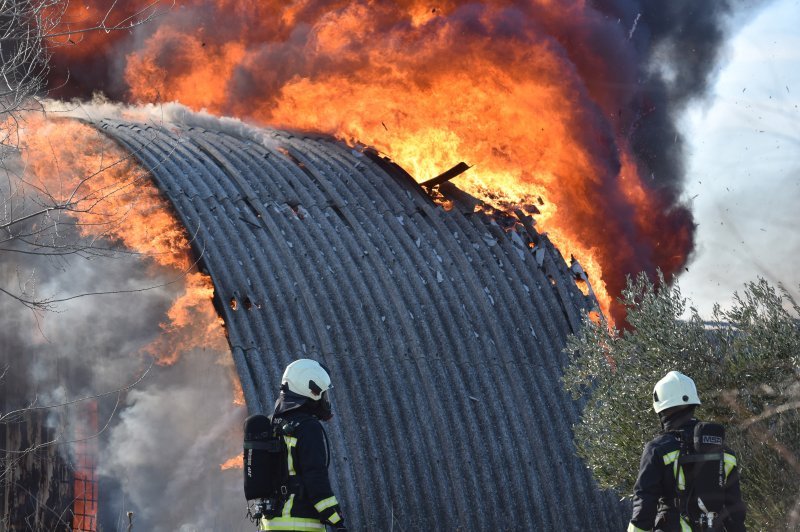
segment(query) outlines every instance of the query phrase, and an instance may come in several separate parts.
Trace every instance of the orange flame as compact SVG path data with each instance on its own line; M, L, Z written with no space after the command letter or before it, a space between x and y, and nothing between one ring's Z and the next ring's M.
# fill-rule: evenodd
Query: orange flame
M240 453L232 457L220 464L220 469L222 470L239 469L243 469L243 459Z
M20 133L20 143L25 160L34 177L30 183L48 197L56 213L65 212L74 217L82 235L109 238L149 258L159 265L172 269L175 276L190 269L189 241L184 228L172 214L167 203L150 180L148 173L136 164L132 157L93 128L74 120L49 120L39 115L27 115ZM214 293L211 279L203 273L193 272L184 275L184 293L175 300L167 313L168 321L160 325L164 333L144 349L162 365L173 365L183 353L199 348L208 348L224 352L228 349L222 320L217 315L211 303ZM235 401L241 401L241 390L235 378Z
M668 275L681 269L691 249L694 230L689 212L676 202L676 192L644 181L629 138L639 119L653 108L637 91L636 70L621 67L634 53L627 49L620 31L584 2L442 1L434 7L421 0L390 2L328 0L316 2L235 2L231 0L184 0L172 14L139 31L135 41L116 34L101 51L85 48L83 56L74 49L55 60L73 67L73 92L87 94L96 89L98 59L115 65L108 75L117 76L122 62L125 87L114 76L102 86L114 96L136 102L179 101L191 107L289 128L327 132L351 142L359 141L382 150L422 182L463 160L474 167L456 180L456 185L500 207L534 205L538 229L546 231L565 256L574 255L582 264L606 315L623 316L612 302L625 285L625 275L660 268ZM605 54L595 47L602 29L619 48Z
M56 215L60 212L67 213L76 219L78 228L83 236L100 236L118 240L127 248L146 255L161 265L186 270L190 264L188 252L189 243L184 229L170 213L166 202L150 181L147 172L135 164L131 156L91 127L73 120L49 120L37 114L28 114L20 133L20 140L23 156L34 177L32 184L50 199Z
M201 273L190 273L185 277L186 292L174 301L167 314L169 321L161 324L161 328L165 333L144 349L154 356L159 364L172 365L180 358L181 354L191 350L208 348L220 351L227 351L227 343L224 333L224 324L209 301L213 299L214 289L210 277Z
M239 377L236 373L235 366L231 365L230 368L230 380L233 385L233 394L234 396L233 401L234 405L241 406L245 406L245 400L243 391Z

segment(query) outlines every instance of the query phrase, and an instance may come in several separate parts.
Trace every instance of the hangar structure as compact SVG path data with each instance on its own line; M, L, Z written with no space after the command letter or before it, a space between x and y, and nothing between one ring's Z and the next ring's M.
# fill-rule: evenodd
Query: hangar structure
M331 478L351 530L605 530L625 528L624 508L613 494L599 490L573 448L571 426L578 420L578 406L561 387L566 337L580 326L580 313L595 303L576 286L576 273L528 217L496 213L447 182L438 189L451 208L443 208L406 172L373 150L355 149L330 137L265 129L225 127L223 122L144 124L107 119L92 124L126 148L151 174L191 235L202 266L214 281L216 306L226 324L230 345L250 413L270 413L284 366L299 357L316 358L332 369L335 418L327 425L331 446Z

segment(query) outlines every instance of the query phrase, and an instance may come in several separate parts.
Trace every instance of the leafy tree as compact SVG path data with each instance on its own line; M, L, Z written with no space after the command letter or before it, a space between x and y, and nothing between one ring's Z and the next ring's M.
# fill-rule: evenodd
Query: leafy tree
M644 444L662 429L650 403L654 384L670 370L678 370L694 378L703 404L697 410L698 417L726 425L728 443L737 454L742 473L742 491L748 507L748 525L753 529L800 529L800 307L783 287L775 288L763 279L747 284L743 292L735 294L731 309L714 308L712 322L704 321L694 308L689 308L677 285L669 286L660 273L655 285L643 274L629 282L622 296L630 329L621 331L601 320L585 318L582 330L570 338L566 349L571 361L564 374L564 386L584 405L580 421L574 428L575 445L601 487L631 496Z

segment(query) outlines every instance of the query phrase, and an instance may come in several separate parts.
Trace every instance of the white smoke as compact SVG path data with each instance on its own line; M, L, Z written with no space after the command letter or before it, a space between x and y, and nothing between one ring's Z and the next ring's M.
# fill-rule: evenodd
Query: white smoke
M106 119L125 120L159 126L181 125L191 127L213 129L269 147L276 148L279 144L270 134L270 129L260 126L251 125L237 118L216 116L204 111L194 111L182 104L175 102L156 104L128 105L111 102L101 95L96 95L90 103L78 100L67 102L56 100L47 100L43 102L45 111L51 115L76 118L80 120L91 121Z
M241 469L221 471L220 462L241 452L241 428L245 409L231 406L232 394L225 369L214 362L221 354L208 351L197 351L184 356L175 366L163 368L145 385L128 394L126 408L121 412L101 458L102 474L116 478L120 482L130 504L118 507L118 512L134 511L134 529L158 531L187 530L248 530L242 486Z

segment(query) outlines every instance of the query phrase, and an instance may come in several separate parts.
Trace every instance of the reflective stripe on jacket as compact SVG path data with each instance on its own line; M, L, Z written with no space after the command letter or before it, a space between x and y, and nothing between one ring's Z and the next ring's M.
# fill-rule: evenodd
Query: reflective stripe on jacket
M320 422L317 418L306 413L289 411L279 416L287 421L296 421L300 423L292 434L283 437L288 451L287 464L291 486L296 486L283 506L281 515L270 520L262 519L259 524L259 530L312 532L325 530L325 523L336 525L342 521L341 513L338 502L332 491L327 472L329 458L324 432Z
M633 510L628 532L650 531L654 530L668 532L692 532L692 526L683 520L676 505L676 498L680 490L686 489L684 472L679 462L681 444L679 436L671 431L659 435L646 445L642 454L638 476L634 487ZM744 532L745 508L741 498L738 470L735 455L726 448L724 455L725 477L725 506L724 529L728 532ZM693 419L680 429L692 431L697 420Z

